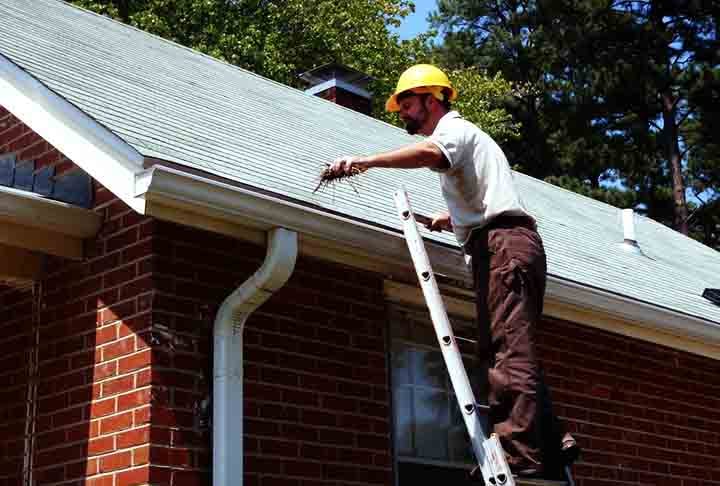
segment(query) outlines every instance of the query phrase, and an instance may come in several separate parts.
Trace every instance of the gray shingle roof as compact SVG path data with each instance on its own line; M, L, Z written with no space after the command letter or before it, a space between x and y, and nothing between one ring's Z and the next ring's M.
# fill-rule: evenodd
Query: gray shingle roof
M321 165L343 154L361 154L390 149L416 140L399 129L116 22L53 0L3 0L0 5L0 53L112 131L142 154L200 170L320 208L399 231L391 193L402 184L407 188L416 211L427 213L445 208L435 174L427 171L372 170L360 178L357 195L347 184L313 194ZM636 232L645 256L623 252L619 245L623 238L618 209L517 173L516 179L525 202L538 221L547 250L551 275L719 323L720 308L700 296L706 287L720 287L720 254L647 218L638 218ZM455 244L451 236L435 234L428 236L446 244Z

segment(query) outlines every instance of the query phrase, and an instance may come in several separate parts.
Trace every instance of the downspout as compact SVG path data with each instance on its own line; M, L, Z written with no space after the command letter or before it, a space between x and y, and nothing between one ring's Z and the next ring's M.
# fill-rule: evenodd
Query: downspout
M280 227L268 232L268 249L262 266L246 281L226 298L219 309L214 325L213 406L213 486L242 486L243 482L243 339L243 329L248 317L286 283L293 271L298 251L298 234Z

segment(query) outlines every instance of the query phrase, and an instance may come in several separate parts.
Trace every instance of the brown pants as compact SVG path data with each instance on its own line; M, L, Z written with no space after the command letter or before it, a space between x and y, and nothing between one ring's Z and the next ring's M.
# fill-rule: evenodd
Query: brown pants
M536 328L542 313L546 279L546 258L542 241L531 218L499 216L486 228L474 231L465 249L472 257L478 317L480 358L488 370L488 401L490 408L490 421L508 456L508 461L514 471L528 469L542 472L545 454L543 438L548 439L545 421L550 420L551 407L536 355Z

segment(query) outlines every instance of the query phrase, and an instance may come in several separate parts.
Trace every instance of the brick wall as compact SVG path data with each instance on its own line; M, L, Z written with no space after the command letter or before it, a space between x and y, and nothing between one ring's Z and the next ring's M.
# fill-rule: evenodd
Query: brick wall
M540 350L558 414L569 419L570 428L584 447L583 461L575 469L578 486L655 485L694 486L720 484L720 362L567 322L545 319L540 337Z
M380 277L301 257L288 284L249 318L245 333L245 412L246 486L295 485L386 485L391 482L390 421L382 282ZM159 287L152 318L163 323L175 345L162 347L168 413L181 418L179 433L186 442L175 449L180 455L166 460L176 466L181 456L186 468L208 469L208 439L192 432L192 414L208 395L211 327L215 312L222 299L252 274L262 263L265 249L174 225L163 224L156 234L166 251L154 264ZM184 478L188 484L205 484L206 475L188 473Z
M18 290L0 285L0 485L8 486L20 484L23 476L23 465L24 437L26 424L27 368L33 326L31 317L33 302L31 290Z
M0 419L1 440L0 477L4 484L17 485L22 471L22 438L25 431L25 397L29 388L27 356L37 356L37 372L34 376L36 399L33 476L37 484L70 484L111 485L131 484L131 479L147 480L149 473L149 435L151 376L148 337L151 324L152 285L149 261L152 251L152 221L139 217L101 186L95 185L95 209L105 217L99 238L86 244L86 261L74 262L49 257L44 260L44 278L35 286L35 294L4 291L0 325L6 331L0 339L4 356L13 356L0 375L9 388L3 388ZM18 159L35 161L35 170L52 164L57 174L80 170L58 151L4 109L0 108L0 153L14 151ZM39 346L34 346L33 323L37 326Z

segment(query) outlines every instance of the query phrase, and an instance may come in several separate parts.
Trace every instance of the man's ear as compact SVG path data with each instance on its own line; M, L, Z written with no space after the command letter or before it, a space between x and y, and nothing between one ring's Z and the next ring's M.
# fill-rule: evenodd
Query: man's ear
M431 94L426 94L424 97L423 102L424 106L427 110L431 110L433 105L433 103L437 101L433 95Z

